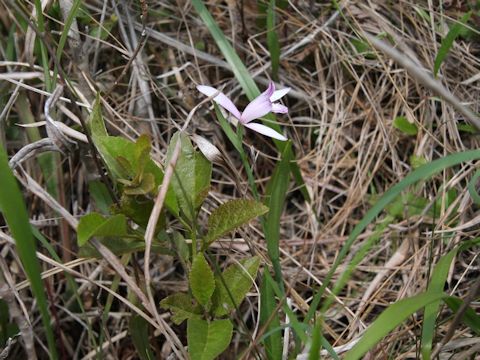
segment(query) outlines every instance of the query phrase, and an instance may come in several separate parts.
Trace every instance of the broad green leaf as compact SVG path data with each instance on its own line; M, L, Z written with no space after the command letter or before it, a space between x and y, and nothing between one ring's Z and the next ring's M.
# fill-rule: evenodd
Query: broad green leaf
M43 326L47 339L51 358L58 359L52 327L50 321L50 316L48 310L47 300L41 276L41 268L36 255L36 244L32 234L27 211L23 197L12 172L8 164L8 158L4 148L0 146L0 210L15 241L17 252L29 281L32 292L36 300L41 315Z
M132 341L137 351L137 353L141 360L152 360L156 358L152 351L150 347L149 338L149 334L148 330L149 326L148 322L142 317L138 315L133 315L129 322L129 333L132 339Z
M153 200L143 196L128 196L124 194L121 198L118 204L114 204L111 209L112 213L119 214L123 214L129 218L142 227L146 229L148 222L153 206ZM161 229L164 222L164 215L163 212L160 216L160 220L156 230Z
M110 207L112 204L112 200L109 192L105 184L98 180L93 180L88 183L88 190L91 198L94 202L96 207L105 215L110 213Z
M201 152L196 152L195 155L195 208L198 209L202 204L205 198L208 194L208 190L210 189L211 176L212 172L212 164Z
M254 200L238 199L226 202L214 210L211 214L208 220L208 232L205 237L204 242L204 248L206 249L212 242L228 233L245 224L255 218L268 212L268 208L261 203Z
M344 360L350 360L361 359L363 355L371 349L394 329L398 326L411 315L427 305L442 299L447 298L447 295L440 293L432 293L428 292L416 296L400 300L388 307L367 329L360 339L360 341L348 352L344 358Z
M115 215L111 217L104 217L100 214L96 213L91 213L82 217L77 228L77 242L80 247L86 244L91 238L96 236L103 237L119 237L127 235L127 224L126 217L122 214Z
M252 286L260 264L260 258L256 256L251 258L241 260L239 264L231 264L221 275L216 276L216 285L212 300L213 303L212 310L216 317L226 315L232 310L239 306Z
M212 295L215 289L215 282L213 273L210 267L203 254L204 253L200 253L195 256L193 260L192 265L189 276L189 282L192 293L195 298L199 303L205 307L209 302Z
M181 132L176 132L172 138L168 147L165 167L170 161L177 142L180 138L181 144L181 150L175 166L175 172L172 178L171 183L178 201L181 210L189 221L193 222L196 217L196 209L201 205L210 185L211 173L211 163L199 152L194 151L192 144L187 135Z
M441 44L434 62L434 69L433 71L435 77L439 70L441 65L448 54L456 38L460 35L469 19L472 14L471 12L468 12L463 15L461 19L452 26L449 31L445 38L443 38Z
M181 233L177 231L174 231L171 235L172 242L178 257L183 263L187 263L189 261L190 257L190 249L185 239Z
M107 132L103 118L101 108L101 104L100 95L101 94L97 93L96 99L93 105L93 108L91 113L87 124L92 138L94 142L100 137L104 136L108 136L108 132Z
M171 319L177 325L181 324L185 320L194 318L200 320L202 312L202 308L198 305L193 304L192 299L189 294L181 293L176 293L165 298L160 302L160 306L164 309L169 310L173 313Z
M143 169L143 172L152 174L154 178L154 193L156 193L158 188L163 183L163 172L150 157L145 155L146 161L144 165L139 165L139 149L142 149L144 138L141 137L138 144L121 137L105 136L99 136L96 140L95 144L111 175L116 182L122 180L133 181L137 175L135 171ZM165 205L172 214L178 215L178 205L173 191L169 187L165 201Z
M192 318L188 320L187 331L188 349L191 359L192 360L213 360L227 348L231 340L233 330L233 326L230 320L218 320L209 322L205 320Z
M99 237L98 240L117 256L128 254L145 250L145 243L144 239L113 237ZM166 242L162 242L158 240L159 235L157 235L151 249L152 253L165 255L174 256L175 252L170 248ZM88 243L87 243L79 249L79 257L94 258L102 259L101 254L92 246ZM163 234L166 239L166 235L164 232Z
M397 129L403 132L404 134L409 135L415 135L418 133L418 129L416 125L413 123L409 122L407 118L403 116L398 116L400 117L395 118L393 122L393 126Z
M462 317L462 321L468 326L469 326L471 330L475 332L477 336L480 336L480 315L474 310L469 306ZM460 307L463 303L463 300L457 297L450 297L444 300L447 305L454 313L458 311Z
M423 359L427 360L431 358L432 344L434 336L436 318L440 303L440 299L429 304L425 307L423 324L422 329L422 341L421 350ZM445 282L453 259L456 255L459 248L455 248L446 255L441 258L433 269L431 278L428 287L428 291L434 293L439 293L443 291Z

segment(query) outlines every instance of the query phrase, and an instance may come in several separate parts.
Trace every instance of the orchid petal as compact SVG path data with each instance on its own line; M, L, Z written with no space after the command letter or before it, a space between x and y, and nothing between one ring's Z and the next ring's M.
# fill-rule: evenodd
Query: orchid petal
M209 97L218 94L218 95L213 98L214 101L227 110L235 117L240 120L241 116L241 113L229 98L224 94L213 87L202 85L197 86L197 90Z
M276 131L267 126L257 123L245 123L244 126L261 134L275 139L283 141L287 141L287 138L282 135Z
M272 110L270 110L274 113L279 113L284 114L288 113L288 107L285 106L281 104L277 103L273 103L272 106Z
M270 98L274 92L275 88L273 82L270 83L266 91L264 92L247 105L247 106L243 112L242 116L240 121L245 124L253 120L261 117L267 114L272 111L272 104Z
M279 90L275 91L271 97L270 98L271 101L274 102L278 100L288 93L291 89L292 88L286 88Z

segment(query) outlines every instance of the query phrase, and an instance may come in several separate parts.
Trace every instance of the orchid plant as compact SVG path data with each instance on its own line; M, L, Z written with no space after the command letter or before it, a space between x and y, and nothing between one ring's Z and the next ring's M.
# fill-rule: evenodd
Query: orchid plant
M270 82L266 91L261 94L247 105L243 112L240 112L231 100L224 94L218 90L212 87L204 85L197 86L198 91L209 97L213 97L214 101L226 110L237 120L244 126L261 134L282 141L287 141L286 137L269 127L252 121L260 118L271 112L284 114L288 113L288 107L276 102L290 91L290 87L279 90L275 90L274 82Z

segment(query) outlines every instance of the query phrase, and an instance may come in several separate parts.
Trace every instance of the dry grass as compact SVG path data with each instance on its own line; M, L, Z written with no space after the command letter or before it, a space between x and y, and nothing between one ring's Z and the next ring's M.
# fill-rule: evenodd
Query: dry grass
M379 53L359 54L351 41L364 33L389 35L405 57L430 71L450 18L457 19L463 10L459 1L444 2L443 10L437 1L389 1L341 1L342 15L333 15L329 2L300 1L291 3L287 11L280 11L278 31L282 55L279 83L294 88L287 100L289 115L279 120L293 142L293 147L312 201L306 205L293 184L281 222L281 261L290 305L301 319L313 294L325 276L348 235L372 204L374 193L381 194L411 171L411 155L429 160L459 151L478 148L478 135L460 132L457 125L466 119L389 57ZM61 61L64 72L75 85L79 98L67 92L57 105L55 119L79 131L78 117L86 118L97 90L103 90L103 112L111 133L133 138L148 132L154 141L156 158L163 161L169 138L182 127L193 107L202 99L193 86L204 83L225 87L232 98L245 105L245 98L208 32L188 1L148 2L147 38L132 63L128 59L142 40L138 31L142 29L138 3L120 2L112 9L112 2L89 1L83 4L94 18L78 21L78 34L69 40ZM100 319L115 273L105 260L78 259L74 230L78 217L94 209L86 186L98 173L85 145L78 143L75 149L57 158L60 194L56 201L49 196L36 159L26 160L17 174L23 183L32 223L46 236L65 262L62 266L42 248L44 272L59 348L64 358L94 358L96 354L88 335L104 332L104 349L109 358L135 358L135 351L127 331L130 314L141 311L123 278L105 328ZM380 240L361 263L329 312L323 332L333 346L345 349L392 302L424 291L433 264L455 244L478 236L478 208L471 202L466 185L476 164L466 164L460 168L447 171L411 191L429 201L445 199L447 190L456 189L456 201L432 218L426 213L394 220L383 233ZM0 1L1 54L0 73L1 104L0 137L12 156L33 140L28 130L15 124L44 121L45 79L27 35L8 0ZM265 33L258 29L256 1L211 2L210 11L262 88L267 83L269 54L265 44ZM250 194L245 172L207 105L195 113L186 131L204 136L217 146L232 166L214 166L214 182L204 211L225 200ZM440 71L441 84L475 112L479 110L478 37L456 42ZM19 305L18 317L32 321L38 357L43 358L41 326L13 245L3 226L0 231L2 269L15 298L8 301ZM422 319L415 315L386 338L367 358L417 358ZM156 301L187 286L186 280L170 257L152 257L149 273ZM245 139L261 195L264 191L278 156L270 140L248 132ZM451 269L446 292L463 298L480 272L477 251L461 252ZM233 241L227 239L216 246L216 257L227 263L250 252L245 240L267 259L265 245L259 226L249 226ZM160 358L167 358L174 348L181 357L180 342L185 343L185 328L171 325L168 314L159 314L160 320L147 312L143 315L153 324L165 324L154 340ZM254 289L234 321L248 324L237 333L225 359L243 352L257 325L257 293ZM441 354L442 359L469 349L476 336L461 322ZM123 268L134 283L144 289L143 253L138 253ZM112 16L120 19L103 42L90 34L84 23L109 22ZM71 273L78 285L85 312L71 306L72 294L67 293L67 279L60 269ZM416 136L405 136L391 124L397 116L404 116L420 128ZM44 36L54 50L62 23L47 15L49 33ZM441 340L450 327L451 312L442 310L435 340ZM25 358L27 338L10 347L10 358ZM352 254L374 230L372 225L356 242ZM27 15L33 11L31 2L19 2ZM431 23L421 16L421 10L432 15ZM46 14L58 16L49 3ZM454 237L441 235L455 227ZM47 136L43 127L39 127L41 137ZM125 65L129 66L116 85ZM10 37L7 30L17 25ZM74 108L72 99L81 105Z

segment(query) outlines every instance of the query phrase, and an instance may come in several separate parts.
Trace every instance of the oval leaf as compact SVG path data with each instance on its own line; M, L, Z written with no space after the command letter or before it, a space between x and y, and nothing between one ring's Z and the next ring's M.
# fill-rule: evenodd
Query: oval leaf
M207 305L215 289L215 282L213 273L208 264L202 252L194 257L190 274L189 279L190 287L195 298L198 302L204 306Z
M95 213L90 213L81 218L77 230L77 237L78 245L81 246L85 245L93 236L123 236L127 234L127 226L126 217L122 214L115 215L109 218L104 218L101 214Z
M213 360L227 348L230 342L232 336L233 326L230 320L220 320L209 322L205 320L197 319L188 319L187 331L188 347L191 360Z
M213 211L208 220L208 232L204 240L204 248L217 239L242 225L247 223L256 217L264 214L270 210L266 206L259 202L254 200L239 199L226 202Z
M216 277L216 286L212 301L213 303L213 311L216 316L222 316L227 314L241 303L252 286L253 281L256 277L260 262L260 258L256 256L251 258L241 260L239 264L234 264L230 266L222 273L221 277Z
M182 293L177 293L167 297L160 302L160 306L164 309L170 310L172 312L172 316L171 320L177 325L188 319L195 318L199 319L202 310L199 305L194 305L192 301L193 300L188 294Z
M402 116L398 116L393 122L393 126L407 135L415 135L418 133L418 129L416 125L415 124L408 121L406 117Z

